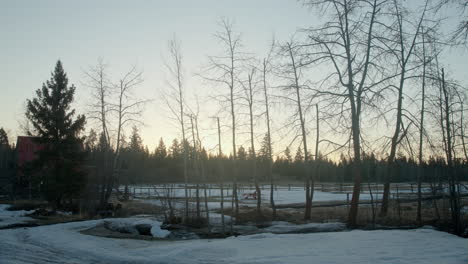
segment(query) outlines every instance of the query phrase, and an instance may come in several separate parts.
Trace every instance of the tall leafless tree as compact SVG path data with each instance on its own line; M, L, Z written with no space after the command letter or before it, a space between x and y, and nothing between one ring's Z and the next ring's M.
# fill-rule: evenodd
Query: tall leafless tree
M89 119L96 119L101 125L102 133L103 133L108 144L111 142L108 127L108 119L110 108L110 101L112 98L112 87L109 82L107 70L107 66L101 58L100 58L95 66L91 67L86 71L84 73L86 77L87 81L85 85L91 89L92 101L90 105L90 109L87 114Z
M188 153L186 141L185 120L184 122L185 114L185 96L183 60L180 43L175 36L168 43L169 48L170 60L166 64L166 68L169 74L170 80L167 81L169 90L165 96L167 105L179 124L182 136L183 156L183 166L185 203L184 211L185 219L188 219L189 215L188 175Z
M442 68L439 81L440 83L442 107L443 111L442 120L441 119L442 128L445 132L445 139L446 137L445 148L446 160L448 168L449 188L451 212L452 220L456 234L461 235L463 231L463 222L461 217L459 180L457 178L454 165L453 125L454 125L452 118L453 112L453 100L454 94L450 92L450 88L446 80L444 68Z
M249 112L249 123L250 145L250 149L251 169L257 196L257 214L260 215L261 213L261 190L259 184L257 173L257 160L255 147L254 128L254 110L255 96L257 89L257 82L256 72L257 70L253 65L250 70L247 74L247 85L242 84L244 91L244 98L247 103L248 108Z
M144 106L151 100L142 100L135 96L135 90L143 81L142 72L137 70L135 66L125 73L119 81L114 83L109 79L105 64L102 60L98 60L98 64L85 72L88 80L88 86L93 89L93 93L94 101L91 105L91 116L100 121L102 128L102 132L107 142L109 149L112 145L114 149L113 157L109 157L109 167L111 167L109 174L105 175L104 183L101 189L101 206L105 205L112 193L113 189L118 187L119 181L120 166L119 162L123 131L128 125L142 124L141 115L144 110ZM115 127L116 135L115 140L115 144L111 144L110 127ZM111 115L115 121L114 125L110 120Z
M222 231L224 235L225 233L225 225L224 204L224 193L223 174L222 165L218 163L218 170L219 176L218 176L220 183L220 192L221 198L220 202L221 216ZM217 121L218 141L218 162L221 162L222 155L221 134L221 130L220 121L219 117L216 117Z
M326 75L322 83L327 89L322 89L319 94L341 101L349 105L343 109L349 109L350 129L352 138L354 182L353 194L348 219L348 226L356 226L357 222L359 200L361 185L361 117L363 104L371 104L369 98L376 98L372 95L375 82L379 77L375 71L375 61L374 42L375 30L381 10L387 1L383 0L364 1L356 0L311 0L304 3L309 7L319 9L323 16L327 16L326 22L321 25L305 30L308 36L306 45L311 50L307 54L309 58L309 64L327 64L332 71Z
M408 14L403 5L397 0L393 0L393 14L396 20L395 27L389 29L396 34L388 34L390 35L396 35L396 39L393 40L382 36L379 36L378 40L389 49L390 53L397 59L397 73L399 77L398 85L395 85L397 91L396 122L394 132L391 138L391 147L388 159L388 165L393 166L395 159L397 148L399 144L405 136L402 125L403 119L403 113L404 109L403 104L403 98L405 86L405 82L410 71L410 61L414 55L415 48L421 32L421 27L427 11L428 1L426 1L423 9L418 19L414 28L414 32L409 32L411 27L409 20L405 14L409 16L415 14ZM391 168L386 174L384 185L384 190L382 200L381 215L386 216L388 209L388 204L390 189L390 179L389 175L392 170ZM396 43L396 47L391 47L388 43L393 41Z
M108 127L111 107L111 102L113 95L113 88L108 78L107 66L102 59L98 59L97 65L91 67L86 71L84 73L87 80L85 84L87 86L91 89L92 101L89 106L89 110L87 114L88 118L96 120L100 123L101 129L101 134L104 140L103 152L103 160L102 164L98 164L100 167L99 171L104 173L100 177L102 178L100 182L99 193L100 206L104 207L107 202L108 196L107 194L111 192L113 187L111 183L112 179L111 171L113 168L112 162L111 143L110 135Z
M113 184L116 189L119 185L120 165L120 154L122 143L122 136L126 127L129 125L143 124L141 118L145 105L152 100L150 99L141 99L135 96L135 89L143 83L142 71L137 70L136 66L133 66L130 70L126 72L120 80L116 83L114 83L114 88L116 91L117 100L111 104L111 110L116 116L117 120L115 152L113 162ZM110 191L106 195L106 200L110 197L112 188L106 188Z
M270 180L270 203L272 210L272 218L275 219L276 217L276 209L274 199L274 185L272 169L273 160L272 153L271 130L271 128L269 96L267 80L267 76L271 71L271 62L272 56L271 56L275 46L275 40L273 39L268 55L263 59L262 66L262 78L264 97L267 132L266 137L267 135L268 153L268 161L267 173Z
M236 103L238 96L237 82L239 74L240 66L239 64L244 60L243 55L240 50L241 46L241 41L240 34L234 32L233 23L227 19L223 18L220 22L221 31L217 32L215 35L216 39L220 42L224 50L224 54L217 56L209 56L209 65L206 70L207 74L203 78L216 84L224 86L228 89L228 96L226 96L230 109L232 135L232 139L233 185L233 201L235 205L235 217L237 217L239 213L237 172L236 133Z
M300 80L301 74L301 64L298 60L299 56L298 45L291 41L284 44L280 51L287 57L288 62L285 66L285 72L288 76L289 82L285 87L287 89L293 91L294 97L294 101L296 105L297 118L299 119L301 142L304 153L304 167L305 171L306 193L306 204L304 218L306 220L310 220L311 216L311 206L312 202L311 198L311 180L309 158L310 160L309 150L307 144L307 136L305 116L302 95L304 88Z
M417 177L417 191L418 195L417 210L417 215L416 220L418 225L422 225L422 216L421 212L422 206L422 183L423 159L423 145L424 123L425 106L426 94L426 69L427 61L425 40L426 40L425 36L425 32L423 32L422 37L422 57L423 61L422 78L422 85L421 106L420 117L419 140L419 150L418 157L419 167Z

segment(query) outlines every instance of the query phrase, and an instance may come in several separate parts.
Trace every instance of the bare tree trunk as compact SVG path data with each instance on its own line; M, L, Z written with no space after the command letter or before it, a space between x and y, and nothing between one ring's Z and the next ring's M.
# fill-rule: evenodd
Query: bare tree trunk
M132 123L141 123L141 116L143 112L143 107L151 100L143 100L137 99L131 100L129 96L134 88L143 82L141 71L137 71L136 67L132 67L116 85L114 85L116 90L118 91L118 103L111 105L113 106L112 111L117 113L118 120L117 127L117 134L115 151L112 166L112 176L108 183L105 199L108 200L111 195L113 187L118 191L120 176L120 154L122 135L124 127Z
M206 79L218 85L220 84L226 86L229 90L228 101L229 99L232 130L232 155L233 195L233 202L235 205L235 214L236 220L239 213L237 182L238 171L237 168L236 129L236 122L235 101L237 96L236 93L236 79L238 75L237 65L242 58L242 54L238 51L241 45L240 40L240 35L234 32L232 23L226 19L222 19L220 22L222 28L221 32L217 32L215 35L218 40L222 43L227 53L222 56L213 56L209 57L210 65L207 70L213 72L218 76L212 77L203 77Z
M267 173L270 180L270 203L272 210L272 218L275 219L276 217L276 209L274 199L274 186L272 168L272 157L271 134L270 122L269 107L269 100L267 88L266 78L268 62L268 59L263 59L263 86L264 90L265 108L266 119L267 129L268 153L268 158ZM261 195L257 198L261 200Z
M422 88L421 110L420 117L419 150L419 154L418 158L419 162L419 167L417 177L418 191L417 214L417 218L416 220L418 225L421 226L422 225L421 206L422 195L421 190L421 180L423 169L424 171L423 164L423 142L424 122L425 100L425 91L426 63L425 40L424 32L422 36L423 58L423 65Z
M403 93L407 70L407 65L409 60L412 55L421 26L426 10L423 11L409 48L407 53L405 50L404 35L403 16L399 9L402 8L398 5L396 0L394 0L394 4L398 28L397 30L400 53L398 59L401 68L400 71L400 77L398 89L397 109L395 129L391 141L391 147L390 154L388 158L388 165L393 168L389 170L393 172L394 162L397 148L404 135L400 136L400 134L402 127ZM384 187L384 191L382 199L381 216L386 216L388 209L388 204L390 189L390 180L389 173L386 173Z
M230 95L231 108L232 126L232 131L233 161L233 167L232 171L233 175L233 186L232 195L234 200L235 210L235 214L236 222L239 214L238 193L237 186L237 164L236 135L235 130L236 132L236 123L234 105L234 93L233 86L231 86ZM234 82L234 77L232 74L232 85Z
M463 125L464 117L464 103L460 97L461 110L460 115L460 127L461 131L460 132L461 136L460 136L462 144L464 156L465 157L465 161L468 161L468 153L466 147L465 140L464 123Z
M312 182L310 198L310 203L312 203L314 194L315 185L315 181L316 181L318 176L319 176L319 152L320 132L320 122L319 108L318 104L315 105L316 111L316 133L315 152L315 172L313 177L312 178Z
M172 90L171 94L167 95L167 105L172 111L176 117L179 123L182 135L183 158L183 162L184 188L185 201L184 214L186 220L189 216L189 205L188 182L188 156L187 143L184 118L185 118L185 113L184 106L185 100L184 96L183 75L182 55L181 52L180 43L175 36L169 41L169 47L171 60L171 64L166 64L166 67L170 74L173 80L174 84L170 85ZM178 109L172 109L173 103L169 102L169 99L172 99L176 102Z
M368 179L368 187L371 199L371 203L372 217L372 223L374 229L375 227L376 211L375 209L373 193L372 192L371 184L370 183Z
M205 168L205 164L203 158L200 158L199 161L200 170L201 174L201 179L205 182L203 183L204 193L204 201L205 209L206 221L206 225L208 229L208 232L211 232L210 226L209 215L208 199L207 190L207 181ZM202 143L200 137L198 126L198 118L199 117L195 116L195 125L197 138L198 146L199 151L202 151Z
M253 79L255 75L255 68L252 68L251 72L248 75L248 86L245 90L247 103L248 103L249 113L249 117L250 139L250 148L251 154L250 152L252 174L253 176L257 197L257 215L260 216L261 214L261 190L259 186L257 174L257 166L255 146L254 139L254 117L253 113L254 93L254 88Z
M98 119L101 123L102 135L104 135L105 145L103 164L97 164L102 168L100 177L102 177L99 188L99 199L100 207L104 207L107 202L109 183L112 179L112 172L109 173L109 162L111 158L111 151L110 138L107 123L108 122L107 117L110 110L109 95L110 97L112 91L107 79L106 72L106 66L101 58L95 68L92 68L85 72L85 74L89 80L87 86L93 89L92 94L96 103L90 104L91 110L87 116L93 119Z
M448 168L449 182L450 200L452 221L454 225L456 234L461 235L463 231L460 210L459 197L457 187L459 183L456 177L454 169L453 158L452 131L452 125L450 121L450 117L451 111L450 107L451 103L449 98L449 94L447 86L445 79L445 75L444 68L442 68L441 73L441 86L443 95L443 99L445 111L444 116L445 121L446 137L447 141L446 146L446 156Z
M299 76L297 71L297 67L294 54L293 52L293 48L291 43L287 43L288 52L290 57L292 70L294 74L294 87L296 94L296 98L297 108L299 116L301 128L302 138L302 143L304 151L304 160L306 183L306 205L304 217L305 220L310 220L311 216L311 207L310 184L311 184L309 172L309 154L307 144L307 136L305 126L305 119L303 113L301 101L300 87L299 80Z
M221 200L220 204L221 212L221 217L222 231L224 235L225 233L225 224L224 205L224 197L223 178L222 173L223 173L221 164L218 164L219 172L220 188ZM218 137L218 158L219 158L218 162L221 162L222 155L221 140L221 135L220 122L219 117L217 117Z
M199 166L198 150L198 146L196 142L196 137L194 123L193 117L191 114L190 119L191 123L191 127L193 142L193 149L194 147L193 154L193 164L194 170L193 168L194 173L194 177L196 184L196 213L197 221L199 224L201 219L200 206L199 183L199 169L198 164Z

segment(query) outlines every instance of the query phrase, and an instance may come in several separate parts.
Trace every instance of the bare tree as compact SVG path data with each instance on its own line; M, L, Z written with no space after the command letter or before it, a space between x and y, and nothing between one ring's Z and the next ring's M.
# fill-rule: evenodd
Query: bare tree
M448 168L450 201L452 221L454 225L456 234L461 235L463 231L463 225L460 208L459 181L457 178L454 167L453 130L453 126L454 124L451 118L453 111L453 90L450 94L450 89L445 76L444 68L442 68L440 78L440 86L442 98L441 97L443 112L441 123L442 127L445 131L445 136L446 140L445 145L445 151L447 164ZM454 89L453 85L451 89Z
M261 191L258 180L257 171L257 160L255 147L254 132L254 108L255 94L257 89L256 72L257 69L255 67L251 67L250 71L247 74L247 85L242 84L244 90L244 94L245 94L244 98L247 104L249 111L250 149L250 154L252 174L256 191L257 197L257 215L261 215Z
M418 195L417 210L417 218L416 220L418 225L422 225L421 204L422 197L421 188L421 182L423 167L423 143L424 121L425 106L426 92L426 68L427 62L425 40L425 32L423 32L422 37L422 57L423 61L422 80L422 85L421 108L420 117L419 140L419 152L418 157L419 167L417 177L417 191Z
M110 184L119 187L120 161L120 152L122 144L122 136L125 128L129 125L142 124L141 117L145 106L150 100L143 100L135 97L134 91L143 81L142 72L137 70L136 66L135 66L128 70L118 82L113 85L116 92L117 99L115 103L111 103L111 111L117 116L117 126L115 152L113 162L113 180ZM108 192L106 194L106 200L110 197L112 188L107 188Z
M184 104L185 106L184 80L182 58L180 43L175 36L169 41L168 47L169 45L170 62L165 64L171 80L167 80L168 84L169 90L165 97L166 97L166 103L179 124L182 135L183 154L184 178L185 207L184 210L185 219L188 219L189 202L188 191L188 172L187 168L188 164L188 158L185 129L185 124L184 120L185 114ZM176 106L174 108L174 102Z
M468 1L464 0L436 0L436 6L435 10L438 11L445 6L448 6L452 8L455 8L458 14L455 15L458 22L455 27L452 31L449 37L449 42L455 45L467 45L468 35L468 15L467 13Z
M85 85L91 88L91 93L93 102L89 105L90 109L87 114L88 118L98 120L101 124L101 128L106 140L106 142L110 144L110 137L108 127L108 119L110 108L110 101L112 98L112 87L109 82L107 74L107 66L101 58L100 58L95 66L90 67L87 71L84 72L87 79L87 81Z
M225 225L224 204L224 195L223 176L222 165L218 163L219 173L220 188L221 202L220 200L221 217L222 231L224 235L225 233ZM217 119L218 141L218 162L221 162L222 154L221 135L221 131L220 120L218 116Z
M419 17L413 32L408 32L410 27L406 22L409 20L404 16L407 12L402 5L397 0L393 0L393 8L396 21L395 28L390 28L390 32L394 32L396 34L388 34L397 36L395 40L393 40L383 36L379 36L377 39L384 45L397 60L397 73L399 77L398 85L395 86L398 94L397 96L396 119L395 129L391 141L391 147L388 159L388 164L392 167L394 162L397 148L399 144L405 136L405 131L403 131L403 99L405 84L405 82L410 71L409 66L410 61L413 56L423 21L425 17L428 1L425 2L425 5ZM388 204L390 189L390 181L389 172L387 171L384 184L384 190L382 200L381 215L386 216L388 209ZM396 47L391 47L388 43L393 41L396 43Z
M323 15L328 15L328 20L322 25L306 30L308 38L307 47L311 50L308 54L309 64L326 65L334 71L326 75L322 83L327 89L322 89L318 94L340 101L349 105L345 108L349 114L351 123L350 128L352 139L354 175L354 188L348 220L348 226L356 226L361 185L361 117L363 104L371 105L372 100L377 96L372 89L376 86L374 80L379 78L376 72L374 46L373 42L377 18L386 1L382 0L365 1L353 0L312 0L304 2L307 6L320 9ZM368 77L372 74L372 78Z
M190 116L191 132L192 132L193 148L192 158L193 170L193 177L196 183L196 215L198 223L199 223L201 219L200 200L199 188L200 172L201 171L198 154L199 156L199 151L195 130L194 116L192 113Z
M141 124L141 115L144 110L145 104L151 100L141 100L135 96L134 91L143 81L142 72L137 70L135 66L125 73L121 79L116 83L112 83L109 79L107 71L107 66L102 60L98 60L98 64L85 72L87 79L87 86L92 89L93 101L90 106L89 115L101 123L102 135L104 136L106 148L109 152L106 155L105 164L101 166L109 167L110 173L105 173L103 182L100 190L101 194L100 200L101 206L105 205L111 195L114 188L118 187L120 166L119 161L122 137L125 127L132 124ZM111 144L110 127L115 126L116 133L115 144ZM113 157L110 156L110 151L112 145L114 149ZM116 121L112 124L111 118Z
M309 160L310 156L308 151L307 142L306 124L303 108L303 103L301 97L301 93L304 88L300 81L301 71L300 63L297 61L299 56L298 51L298 46L291 42L284 43L284 46L281 48L283 53L287 57L289 61L286 66L286 75L289 74L289 84L285 88L289 90L293 90L294 96L294 101L296 105L296 110L299 120L300 129L301 133L301 142L303 147L304 153L304 161L306 188L306 204L304 218L306 220L310 220L311 216L311 206L312 202L311 198L311 181L310 172L309 165L310 167Z
M275 219L276 217L276 209L274 199L274 182L272 170L273 161L272 152L271 132L271 128L269 96L267 80L267 76L271 71L271 66L272 54L274 50L275 46L275 39L273 38L269 51L267 55L263 60L262 65L262 80L264 96L265 110L265 114L267 130L267 142L268 146L267 173L268 177L270 180L270 203L272 210L272 218ZM261 199L260 195L257 199Z
M233 183L233 200L235 204L235 216L237 217L239 213L237 182L237 168L236 164L237 160L236 145L236 113L237 85L237 81L239 74L239 65L243 58L241 51L240 53L241 43L240 34L237 34L233 29L233 23L227 19L221 19L220 28L221 26L221 31L215 34L216 39L219 41L224 49L224 54L220 56L212 56L208 57L209 61L209 65L207 69L207 74L212 77L204 76L203 78L214 83L224 86L228 89L227 101L229 102L231 119L232 139Z
M91 89L92 101L89 106L89 110L87 114L88 118L96 120L101 124L101 134L103 138L101 149L103 156L98 168L97 171L101 172L100 179L99 194L100 206L104 207L111 192L113 187L112 182L113 180L111 171L113 168L112 162L111 143L110 135L108 127L111 108L111 102L113 95L113 88L110 84L107 74L107 66L102 59L98 59L97 65L91 67L86 71L84 73L87 80L85 85Z

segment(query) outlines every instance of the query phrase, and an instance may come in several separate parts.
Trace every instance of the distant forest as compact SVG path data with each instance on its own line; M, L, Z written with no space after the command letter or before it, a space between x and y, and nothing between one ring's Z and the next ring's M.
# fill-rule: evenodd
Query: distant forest
M121 154L122 159L121 170L122 178L120 184L143 184L182 183L184 179L183 156L182 140L174 139L169 146L161 138L155 150L151 151L143 145L138 129L134 128L128 142L123 143ZM204 182L215 183L222 181L227 182L233 182L232 156L210 154L203 148L197 152L189 142L185 140L188 151L189 167L189 182L194 183ZM391 182L416 182L419 168L418 162L411 158L403 156L396 158L394 167L389 166L386 160L377 159L373 154L363 153L363 181L382 183L389 168L393 170L390 174ZM320 182L350 183L353 179L352 169L353 167L352 160L342 154L339 160L332 160L320 156L317 160L309 159L310 167L318 168L310 173L316 173L315 178ZM245 183L250 183L254 181L252 173L252 159L256 158L257 174L260 182L268 183L269 179L268 172L268 162L267 143L265 138L254 158L250 150L240 146L237 151L237 160L238 180ZM306 178L304 167L304 154L300 147L293 154L289 148L285 148L284 155L279 156L274 160L272 169L276 182L303 182ZM422 163L422 181L437 183L448 178L445 159L431 157ZM98 166L100 153L99 142L94 131L91 131L85 143L89 158L87 162L90 169ZM455 170L458 178L463 181L468 180L468 163L460 159L455 165ZM195 154L201 161L206 170L204 177L196 171Z

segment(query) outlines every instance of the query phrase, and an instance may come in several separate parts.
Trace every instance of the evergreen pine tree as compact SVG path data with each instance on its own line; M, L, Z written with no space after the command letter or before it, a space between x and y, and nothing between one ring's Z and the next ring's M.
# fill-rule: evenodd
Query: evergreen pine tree
M291 153L289 147L286 147L285 151L284 152L285 160L286 160L288 164L292 163L292 158Z
M157 148L156 149L154 154L156 161L162 163L167 156L167 150L164 142L162 138L161 137Z
M9 146L9 142L8 137L6 131L2 128L0 128L0 145L4 145Z
M304 161L304 157L301 147L297 147L299 148L297 149L294 161L296 163L302 163Z
M68 86L68 79L60 61L58 61L54 71L50 80L43 84L41 89L36 90L36 97L31 100L27 100L27 105L26 116L34 127L34 136L37 136L36 141L44 147L38 153L38 159L35 163L35 168L39 170L42 176L42 190L45 197L48 201L53 202L55 206L60 207L65 199L71 200L77 196L85 185L85 174L82 167L85 157L85 153L83 147L83 140L80 136L85 124L85 116L79 115L75 118L75 110L71 108L71 104L74 98L75 89L74 85Z

